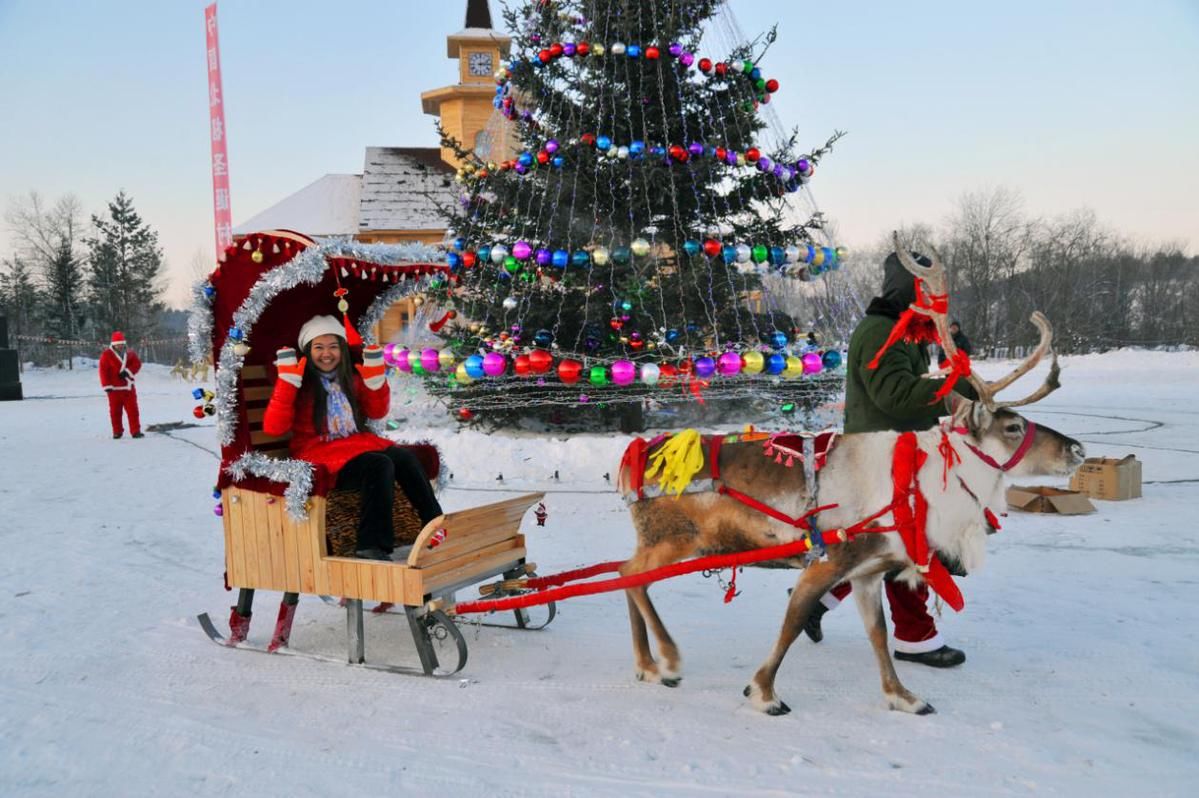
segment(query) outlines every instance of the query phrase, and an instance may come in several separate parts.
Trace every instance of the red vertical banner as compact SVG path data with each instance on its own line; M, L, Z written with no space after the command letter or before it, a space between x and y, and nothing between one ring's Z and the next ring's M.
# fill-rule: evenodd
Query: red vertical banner
M210 112L211 170L212 176L216 252L218 259L222 257L225 249L233 243L226 133L220 67L217 16L217 4L214 2L205 8L205 23L207 52L206 57L208 81L208 97Z

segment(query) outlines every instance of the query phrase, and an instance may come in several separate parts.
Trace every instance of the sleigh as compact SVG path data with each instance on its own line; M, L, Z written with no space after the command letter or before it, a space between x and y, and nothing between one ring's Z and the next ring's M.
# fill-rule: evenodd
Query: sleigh
M467 643L451 617L437 607L453 603L456 593L483 582L488 593L503 592L502 584L533 574L520 528L523 516L545 496L539 492L442 515L423 526L402 491L397 488L393 516L397 549L390 562L352 557L360 498L357 491L336 489L334 476L321 467L289 458L288 437L270 436L261 424L276 378L272 353L290 343L300 322L344 299L348 315L368 343L387 308L445 276L436 252L419 245L387 246L315 241L288 231L271 231L238 239L198 294L191 332L193 351L210 342L217 369L217 424L222 460L217 486L224 535L226 588L239 591L226 636L206 613L197 618L213 642L249 650L332 659L325 655L292 651L289 638L299 595L310 594L346 608L347 662L394 672L444 676L459 671L467 662ZM365 650L364 602L378 602L373 611L405 614L418 665L367 663ZM280 591L284 596L270 645L254 645L248 639L255 590ZM428 444L410 445L430 480L437 485L444 469L436 448ZM525 609L515 610L513 628L538 629L552 621L556 610L551 603L537 625ZM449 646L451 655L444 664L438 650Z

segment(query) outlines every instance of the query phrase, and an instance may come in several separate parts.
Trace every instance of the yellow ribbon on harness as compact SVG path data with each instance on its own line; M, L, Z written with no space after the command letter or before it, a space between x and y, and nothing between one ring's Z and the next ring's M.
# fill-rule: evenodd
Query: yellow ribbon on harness
M650 481L660 471L658 483L663 495L672 492L676 494L676 498L682 495L694 477L704 467L704 458L701 437L696 429L688 429L675 434L650 457L650 464L645 473L645 481Z

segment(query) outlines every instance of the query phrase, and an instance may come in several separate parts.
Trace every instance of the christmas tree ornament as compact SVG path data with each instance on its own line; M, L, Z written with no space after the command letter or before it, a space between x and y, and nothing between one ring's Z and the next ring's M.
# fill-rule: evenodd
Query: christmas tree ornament
M827 350L822 357L822 365L824 369L829 370L837 369L842 364L842 358L840 352L833 350Z
M651 247L649 242L643 238L636 238L631 242L630 247L633 254L638 257L644 257L649 254Z
M742 355L743 365L743 372L750 374L756 374L764 370L765 360L761 351L751 350L746 352Z
M543 348L549 347L553 341L553 334L547 329L543 328L536 331L533 341L536 346Z
M756 263L764 263L767 259L769 254L766 245L757 244L752 249L752 260Z
M606 247L598 246L593 249L591 255L591 259L594 264L598 266L604 266L609 263L610 255L609 251Z
M783 377L788 378L795 378L801 376L804 372L804 364L799 356L789 355L786 358L786 365L783 373Z
M720 355L717 361L717 369L720 374L724 376L733 376L740 373L743 365L741 355L734 351L726 351Z
M535 261L540 266L546 266L551 265L553 258L553 253L551 250L544 248L537 248L534 255Z
M611 45L610 50L611 54L615 56L625 55L626 49L626 45L620 42L616 42Z
M786 356L779 353L773 353L766 358L765 369L766 373L773 375L778 375L784 372L786 368Z
M683 250L688 256L695 257L702 251L702 245L698 240L688 239L683 242Z
M522 261L527 260L532 252L532 248L528 242L522 240L516 242L513 246L511 256Z
M611 365L612 382L619 386L629 385L635 381L637 371L636 366L632 361L626 360L617 360Z
M595 365L590 368L589 373L589 382L594 386L601 387L608 385L608 375L606 367L602 365Z
M468 372L465 361L457 365L455 372L455 378L458 384L463 385L468 385L474 382L474 380Z
M483 358L483 373L487 376L494 377L501 376L507 371L507 360L502 354L493 351L486 354Z
M508 296L503 300L502 305L504 309L509 311L514 310L518 307L518 300L512 296Z
M789 338L787 334L781 331L776 330L770 334L770 343L773 348L778 349L782 349L786 347L789 342Z
M491 248L490 254L491 262L497 265L502 264L509 255L509 250L503 245L496 245Z
M434 373L440 370L440 354L438 350L434 348L425 348L420 355L420 361L421 367L427 372Z
M251 255L251 260L256 264L261 264L264 259L263 253L259 250L254 250Z
M513 360L513 370L515 375L520 376L528 376L532 373L529 356L525 354L521 354L516 356Z
M441 370L449 371L454 367L455 361L455 355L450 349L443 349L438 352L438 363Z
M573 266L580 268L584 268L588 266L590 262L590 256L586 250L576 250L571 256L571 262Z
M468 422L474 419L475 415L469 408L461 407L456 412L457 419L461 422Z
M473 379L480 379L487 375L484 369L484 356L476 354L466 358L463 365L468 376Z
M552 265L558 268L566 268L570 262L570 253L562 249L558 249L553 252L552 261Z
M656 385L659 381L661 374L659 366L653 363L641 363L639 368L640 374L640 381L646 385Z
M543 374L548 373L553 364L553 358L551 354L544 349L533 349L528 356L531 371L536 374Z
M557 370L559 378L564 384L574 384L579 381L583 366L581 362L568 358L560 361Z
M746 244L738 244L736 247L736 260L740 263L745 263L749 262L752 256L753 252L750 246Z
M631 58L638 58L641 54L641 49L639 45L631 44L626 46L626 55Z
M815 352L810 352L802 356L803 370L804 374L809 375L818 373L822 370L823 366L821 355Z

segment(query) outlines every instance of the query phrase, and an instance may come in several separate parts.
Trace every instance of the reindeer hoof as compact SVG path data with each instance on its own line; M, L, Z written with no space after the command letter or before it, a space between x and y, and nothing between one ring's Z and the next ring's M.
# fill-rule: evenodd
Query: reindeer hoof
M916 712L916 714L921 715L926 715L935 714L936 712L935 708L930 704L926 703L923 707Z
M670 677L662 677L660 681L661 684L666 687L673 688L679 686L682 677L676 676Z
M779 716L787 714L791 712L791 708L784 702L780 701L776 704L766 708L765 711L768 715L775 716Z
M908 694L906 695L892 695L888 696L888 704L890 709L917 715L925 715L934 714L936 711L932 705L914 695Z
M752 690L751 686L747 685L743 690L743 696L750 697Z

